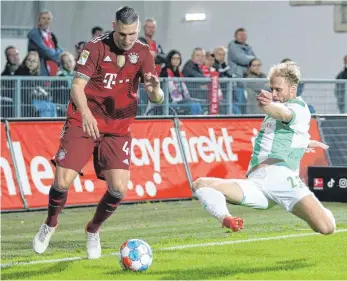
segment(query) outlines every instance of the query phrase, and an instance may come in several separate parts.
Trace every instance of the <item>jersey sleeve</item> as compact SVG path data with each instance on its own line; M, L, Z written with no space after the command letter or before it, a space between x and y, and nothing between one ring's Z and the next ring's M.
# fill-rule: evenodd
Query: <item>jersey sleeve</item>
M76 65L76 72L78 72L82 74L91 78L95 72L97 68L98 63L100 56L100 46L99 41L94 43L93 41L89 41L86 45L81 53Z
M287 125L289 126L301 124L308 124L310 121L311 115L307 106L303 101L296 101L294 102L290 102L286 104L286 107L290 110L291 110L293 114L293 118L292 119Z

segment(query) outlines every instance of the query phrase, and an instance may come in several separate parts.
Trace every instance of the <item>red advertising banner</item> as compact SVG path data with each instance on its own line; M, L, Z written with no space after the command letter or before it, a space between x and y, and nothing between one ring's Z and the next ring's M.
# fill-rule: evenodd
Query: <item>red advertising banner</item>
M1 210L19 209L23 208L23 204L20 195L15 175L12 160L10 155L4 123L1 123L1 151L0 162L1 170L0 168L1 188Z
M178 138L172 120L137 120L131 127L133 138L132 144L131 171L131 179L125 201L136 201L187 198L192 196L183 163L183 159L179 149ZM262 123L262 119L246 119L242 118L226 119L186 119L180 121L180 134L194 181L199 177L244 178L247 170L252 151L255 138ZM54 168L50 161L55 154L59 144L59 138L64 122L50 121L35 122L10 122L10 128L14 153L24 194L30 208L47 207L48 193L54 177ZM91 158L83 171L84 176L78 176L70 189L67 205L96 204L106 191L106 183L96 178ZM2 134L1 151L1 210L17 209L22 207L12 163L6 141L4 126L0 128ZM317 149L315 153L307 153L304 157L301 164L301 177L306 180L308 166L327 166L327 162L324 151ZM310 132L311 138L320 141L317 121L312 119Z
M193 180L202 177L236 178L245 178L252 152L255 138L261 126L262 119L244 119L246 118L230 119L189 119L181 121L181 127L180 129L191 172ZM300 175L306 182L307 178L307 166L328 166L324 150L316 149L316 153L306 153L301 163ZM311 138L320 141L320 137L316 120L312 120L310 131Z
M183 164L175 165L178 151L178 144L174 133L173 120L157 120L155 121L136 121L132 127L133 136L132 151L131 180L129 184L129 190L124 201L136 201L178 198L191 198L191 193ZM64 122L53 122L10 122L11 134L23 189L29 208L45 207L47 203L47 196L54 177L54 167L50 162L57 150L59 143L59 138ZM67 205L92 204L97 203L106 190L106 182L96 179L91 159L83 170L84 177L78 176L70 189Z

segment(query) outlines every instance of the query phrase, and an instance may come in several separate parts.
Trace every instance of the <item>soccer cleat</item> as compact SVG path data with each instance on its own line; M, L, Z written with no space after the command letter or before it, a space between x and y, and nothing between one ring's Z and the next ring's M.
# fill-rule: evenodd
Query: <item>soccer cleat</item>
M41 254L45 252L48 247L51 237L55 231L56 227L51 227L46 224L42 224L39 231L36 235L33 241L33 248L36 253Z
M226 227L227 228L232 229L232 231L236 232L243 228L243 226L244 220L239 217L236 217L228 216L223 219L222 227Z
M100 237L99 232L93 233L88 232L86 231L88 237L87 244L87 253L88 259L97 259L101 257L101 250Z

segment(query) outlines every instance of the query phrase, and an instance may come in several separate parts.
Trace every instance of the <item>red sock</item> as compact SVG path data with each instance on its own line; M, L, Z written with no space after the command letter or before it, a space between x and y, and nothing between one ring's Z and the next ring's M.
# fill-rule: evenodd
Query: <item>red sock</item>
M111 193L108 189L101 199L97 207L95 214L93 218L88 224L86 230L89 232L94 233L98 231L101 225L106 219L110 217L117 208L123 198L123 195L113 192Z
M58 216L64 207L67 200L68 193L66 189L66 191L62 191L53 186L52 186L49 192L49 197L48 214L47 218L45 222L48 226L53 227L55 227L58 223Z

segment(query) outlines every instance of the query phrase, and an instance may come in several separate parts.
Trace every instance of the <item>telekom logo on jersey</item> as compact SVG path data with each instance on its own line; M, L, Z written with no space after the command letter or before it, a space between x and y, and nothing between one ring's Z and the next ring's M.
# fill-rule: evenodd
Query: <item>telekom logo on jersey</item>
M107 89L112 89L111 85L115 85L116 84L116 80L117 74L110 73L106 73L104 78L103 83L107 85L103 87Z

